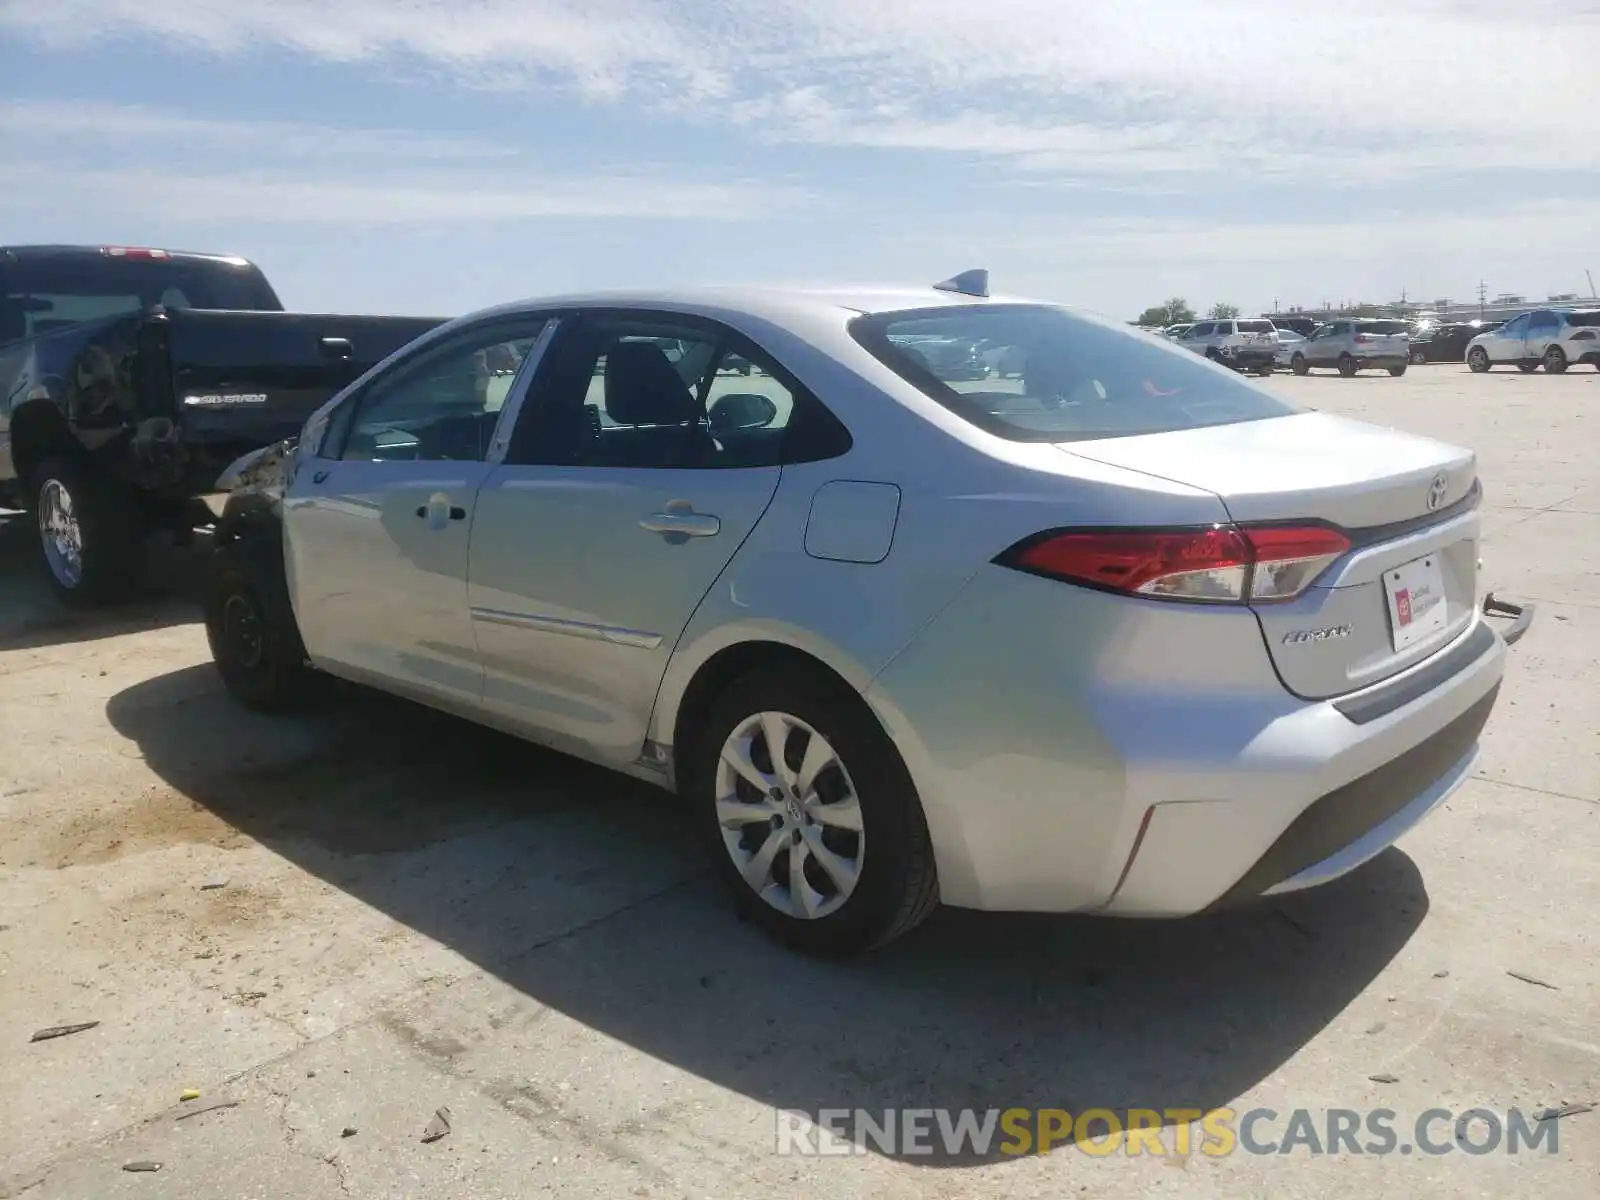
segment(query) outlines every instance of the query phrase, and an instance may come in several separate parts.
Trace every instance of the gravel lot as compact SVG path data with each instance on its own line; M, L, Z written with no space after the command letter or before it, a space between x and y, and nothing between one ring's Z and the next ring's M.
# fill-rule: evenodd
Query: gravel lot
M1487 488L1484 586L1540 607L1533 630L1516 648L1478 777L1399 847L1338 884L1242 915L1164 924L946 913L872 961L823 965L784 954L735 921L717 894L670 797L464 724L354 690L304 720L256 719L229 703L213 673L196 611L201 562L195 550L163 554L148 598L114 616L62 614L31 576L29 531L0 516L0 1197L69 1197L708 1196L1373 1196L1593 1196L1600 1173L1600 1109L1563 1119L1557 1154L1091 1157L1070 1149L1022 1159L792 1158L773 1153L774 1108L1193 1106L1390 1109L1499 1109L1600 1101L1600 372L1477 375L1440 365L1389 376L1277 378L1271 385L1300 402L1475 446ZM35 1029L90 1020L93 1030L30 1044ZM452 1133L425 1145L422 1130L439 1107L449 1108Z

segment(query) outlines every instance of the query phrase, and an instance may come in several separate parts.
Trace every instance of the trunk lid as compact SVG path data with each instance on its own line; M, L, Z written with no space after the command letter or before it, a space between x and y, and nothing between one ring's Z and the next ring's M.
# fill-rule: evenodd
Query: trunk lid
M1063 452L1205 489L1217 495L1237 523L1310 521L1335 525L1348 535L1353 547L1296 600L1254 605L1267 649L1286 687L1301 697L1322 699L1367 687L1432 655L1463 633L1475 618L1478 535L1476 458L1472 451L1319 412L1136 437L1062 444Z

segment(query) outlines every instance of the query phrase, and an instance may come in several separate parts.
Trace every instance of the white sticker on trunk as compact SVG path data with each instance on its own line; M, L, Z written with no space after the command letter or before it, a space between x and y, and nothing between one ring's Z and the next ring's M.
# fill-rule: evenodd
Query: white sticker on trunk
M1383 578L1394 648L1398 653L1446 628L1447 610L1442 566L1438 554L1431 554L1385 572Z

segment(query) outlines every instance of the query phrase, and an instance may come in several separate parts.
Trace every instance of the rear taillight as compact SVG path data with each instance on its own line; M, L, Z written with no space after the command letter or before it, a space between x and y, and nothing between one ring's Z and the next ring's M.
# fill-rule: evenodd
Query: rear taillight
M1373 340L1372 336L1367 334L1356 334L1354 340L1356 344L1368 344Z
M1299 595L1330 565L1350 548L1346 536L1326 526L1282 526L1238 527L1218 525L1201 529L1169 530L1057 531L1025 539L997 558L997 563L1044 577L1149 598L1225 604L1282 601Z

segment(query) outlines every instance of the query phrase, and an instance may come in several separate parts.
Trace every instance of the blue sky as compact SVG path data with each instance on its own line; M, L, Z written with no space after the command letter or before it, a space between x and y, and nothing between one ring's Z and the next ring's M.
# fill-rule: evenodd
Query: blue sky
M0 0L0 240L144 244L240 253L261 263L291 308L447 315L506 299L574 288L740 282L930 282L972 265L990 267L996 287L1129 316L1171 294L1260 308L1333 299L1472 298L1479 282L1532 297L1586 290L1584 268L1600 273L1600 4L1590 0L1345 0L1325 7L1274 0L745 0Z

